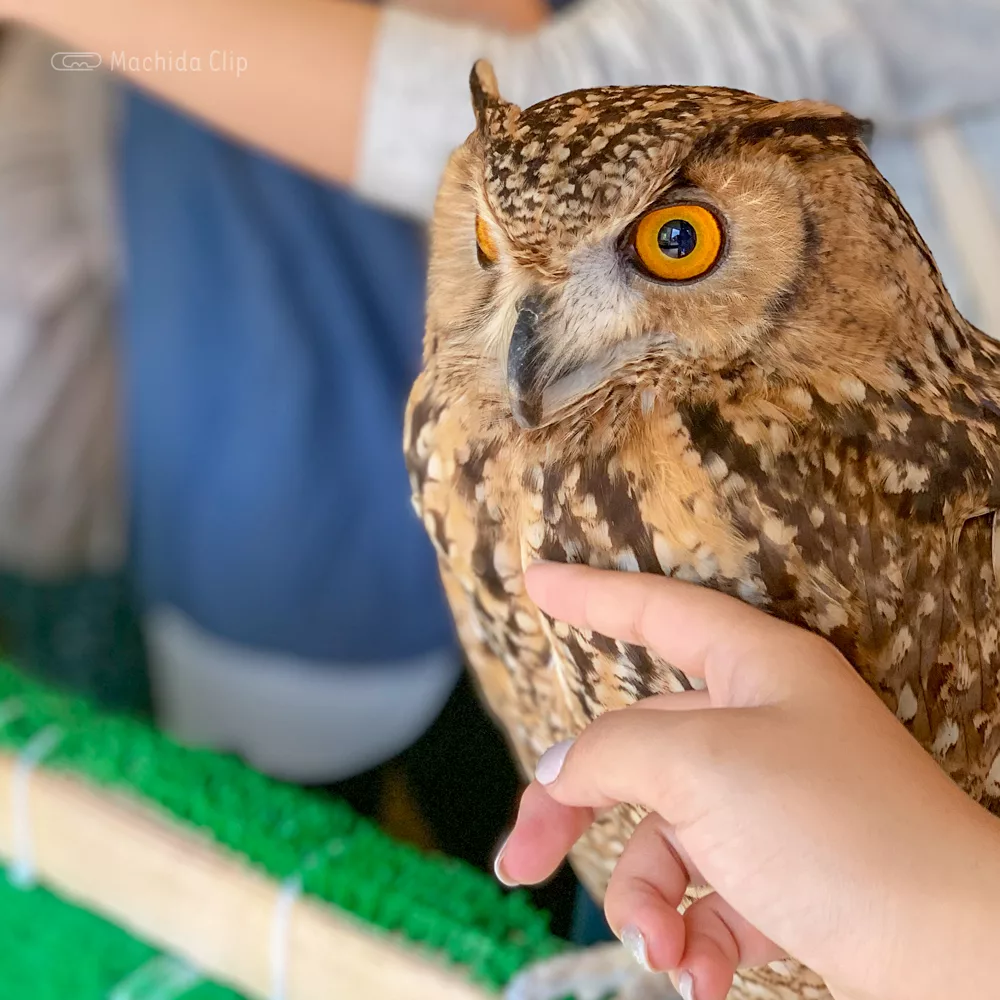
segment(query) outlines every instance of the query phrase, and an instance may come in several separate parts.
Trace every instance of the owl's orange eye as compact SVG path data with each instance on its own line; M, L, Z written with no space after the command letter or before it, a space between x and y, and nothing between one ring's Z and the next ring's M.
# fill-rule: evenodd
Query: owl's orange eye
M477 214L475 225L478 258L481 266L488 267L496 263L499 259L499 250L495 241L484 218Z
M665 281L688 281L706 274L716 263L721 253L723 238L721 226L715 215L705 207L695 204L679 204L654 209L640 219L633 236L633 246L640 262L651 275Z

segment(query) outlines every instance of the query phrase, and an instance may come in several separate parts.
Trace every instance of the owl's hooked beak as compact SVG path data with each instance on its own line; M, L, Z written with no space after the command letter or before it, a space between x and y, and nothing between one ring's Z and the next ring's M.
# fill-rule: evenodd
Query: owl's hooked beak
M648 357L673 341L672 337L659 333L614 345L589 358L568 360L559 365L546 344L551 335L552 314L541 295L528 295L520 301L507 355L506 380L511 415L522 429L533 430L550 424L569 406L588 395L633 361Z
M540 299L534 296L528 296L519 303L517 316L508 352L507 365L507 382L512 416L523 429L535 429L541 424L543 410L540 378L543 356L539 327L543 313L543 305Z

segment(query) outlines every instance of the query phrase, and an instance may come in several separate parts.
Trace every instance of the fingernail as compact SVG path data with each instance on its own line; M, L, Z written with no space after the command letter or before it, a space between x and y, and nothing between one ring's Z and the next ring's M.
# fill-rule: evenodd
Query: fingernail
M504 871L502 864L504 854L510 834L508 834L502 842L496 854L493 867L495 876L500 883L506 887L511 888L517 887L520 884L509 878Z
M684 971L679 974L677 984L677 989L683 1000L694 1000L694 985L692 976L689 972Z
M622 931L620 939L625 947L632 955L637 963L648 972L652 972L648 957L648 953L644 936L640 930L634 925L628 925Z
M559 776L567 755L575 740L570 739L563 741L552 746L542 755L537 764L535 774L535 779L544 786L552 784Z

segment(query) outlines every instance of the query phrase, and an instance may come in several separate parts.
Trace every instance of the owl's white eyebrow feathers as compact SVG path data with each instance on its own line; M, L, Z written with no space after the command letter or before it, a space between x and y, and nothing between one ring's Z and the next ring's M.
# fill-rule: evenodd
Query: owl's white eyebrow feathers
M623 322L642 301L642 297L630 283L627 269L616 246L616 237L608 236L596 243L582 246L570 256L570 273L559 291L559 302L565 325L564 337L566 349L588 354L595 345L617 341Z

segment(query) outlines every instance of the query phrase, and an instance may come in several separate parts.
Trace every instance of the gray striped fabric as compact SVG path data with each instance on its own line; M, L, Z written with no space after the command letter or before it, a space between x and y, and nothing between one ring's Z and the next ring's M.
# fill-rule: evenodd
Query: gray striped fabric
M473 128L466 82L472 62L482 55L493 61L504 96L523 105L574 88L607 84L673 83L734 86L778 99L809 98L829 100L877 122L874 157L897 190L936 254L952 292L973 322L985 321L975 283L952 244L938 191L921 147L922 130L939 119L949 119L969 156L978 163L993 205L1000 200L1000 3L995 0L583 0L534 35L513 37L495 31L447 23L393 7L386 10L369 86L366 123L356 182L358 191L380 203L417 217L429 216L437 182L448 154Z
M110 158L113 109L108 79L102 73L56 72L49 62L58 45L21 29L9 29L0 48L0 569L43 579L116 568L122 560L124 533L118 470L117 390L113 320L117 265L113 237Z

